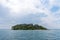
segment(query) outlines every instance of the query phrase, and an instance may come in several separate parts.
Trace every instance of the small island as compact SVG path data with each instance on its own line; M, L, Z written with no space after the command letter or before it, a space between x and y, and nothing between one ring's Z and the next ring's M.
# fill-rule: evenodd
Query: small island
M48 29L44 27L37 24L18 24L14 26L12 26L12 30L46 30Z

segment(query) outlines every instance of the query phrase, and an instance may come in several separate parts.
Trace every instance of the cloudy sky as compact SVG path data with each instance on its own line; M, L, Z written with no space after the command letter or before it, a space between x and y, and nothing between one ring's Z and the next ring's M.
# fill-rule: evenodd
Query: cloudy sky
M10 29L11 27L12 26L16 24L27 23L39 24L44 26L49 29L60 29L60 0L0 0L0 29Z

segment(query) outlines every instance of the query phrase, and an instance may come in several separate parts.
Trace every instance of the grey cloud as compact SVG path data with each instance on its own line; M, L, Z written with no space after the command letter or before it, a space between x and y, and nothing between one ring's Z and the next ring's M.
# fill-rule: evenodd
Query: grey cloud
M9 9L5 7L4 8L1 4L0 7L0 17L4 17L8 16L9 12Z
M39 19L44 18L48 16L43 13L37 13L35 14L30 14L23 17L17 20L18 22L23 23L41 23L43 22Z

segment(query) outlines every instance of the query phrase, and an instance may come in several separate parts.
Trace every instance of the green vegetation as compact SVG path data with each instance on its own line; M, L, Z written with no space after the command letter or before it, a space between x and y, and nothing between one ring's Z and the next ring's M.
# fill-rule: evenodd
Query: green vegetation
M12 30L46 30L48 29L42 26L37 25L39 24L32 25L34 24L20 24L18 25L12 26Z

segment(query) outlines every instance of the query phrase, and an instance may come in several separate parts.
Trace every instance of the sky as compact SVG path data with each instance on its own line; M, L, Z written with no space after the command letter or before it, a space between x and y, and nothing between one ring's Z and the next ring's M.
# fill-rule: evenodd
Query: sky
M60 29L60 0L0 0L0 29L9 29L13 26L17 24L25 24L23 23L30 24L28 23L38 24L43 26L49 29Z

